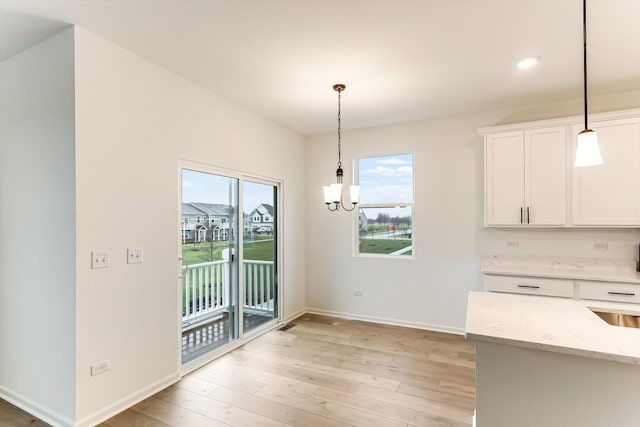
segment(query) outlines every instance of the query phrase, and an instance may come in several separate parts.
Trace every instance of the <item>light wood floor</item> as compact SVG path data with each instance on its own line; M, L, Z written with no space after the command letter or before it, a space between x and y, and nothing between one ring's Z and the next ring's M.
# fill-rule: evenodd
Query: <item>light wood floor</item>
M48 425L14 406L0 399L0 427L16 427L20 426L39 427L47 427Z
M100 427L157 427L243 426L252 427L287 426L363 426L367 427L386 426L455 427L470 426L475 400L475 358L473 346L461 336L312 315L303 315L291 329L272 331L186 376L178 383L105 422Z
M469 426L475 405L475 358L473 346L461 336L312 315L305 315L295 321L296 326L284 331L272 331L183 378L180 382L107 421L102 427L146 426L246 426L250 427L289 426L422 426L426 427Z

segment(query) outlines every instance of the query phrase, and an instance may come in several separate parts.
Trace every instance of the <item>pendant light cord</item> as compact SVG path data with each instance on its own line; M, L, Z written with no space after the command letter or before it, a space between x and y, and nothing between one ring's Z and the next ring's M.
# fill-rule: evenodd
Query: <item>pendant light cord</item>
M338 132L337 130L338 136L338 167L340 170L341 166L341 91L343 90L338 90Z
M584 85L584 104L585 126L585 130L588 129L588 114L587 91L587 43L586 20L586 0L583 0L583 63Z

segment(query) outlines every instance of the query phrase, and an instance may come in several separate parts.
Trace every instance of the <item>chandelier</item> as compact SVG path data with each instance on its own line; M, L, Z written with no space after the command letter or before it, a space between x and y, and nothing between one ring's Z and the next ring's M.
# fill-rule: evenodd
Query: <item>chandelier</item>
M323 187L324 193L324 201L330 211L337 211L341 208L347 211L353 211L359 201L360 187L356 185L349 185L351 206L350 208L345 207L342 200L343 180L343 172L341 160L341 92L345 90L346 86L343 84L334 84L333 88L338 94L338 127L337 131L338 157L338 166L336 172L336 183L328 185Z

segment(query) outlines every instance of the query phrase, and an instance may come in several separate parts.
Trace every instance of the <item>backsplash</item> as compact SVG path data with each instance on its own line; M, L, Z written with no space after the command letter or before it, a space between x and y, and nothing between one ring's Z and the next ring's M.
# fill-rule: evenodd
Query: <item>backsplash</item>
M483 228L478 235L478 253L483 257L494 255L499 255L535 257L545 257L629 261L633 261L634 269L638 256L638 245L640 241L640 229L526 229L513 229Z

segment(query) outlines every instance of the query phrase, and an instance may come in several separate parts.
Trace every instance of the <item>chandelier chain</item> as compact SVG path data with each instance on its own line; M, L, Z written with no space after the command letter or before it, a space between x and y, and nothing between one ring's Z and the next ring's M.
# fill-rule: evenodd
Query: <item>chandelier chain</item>
M338 90L338 144L338 168L341 168L341 90Z

